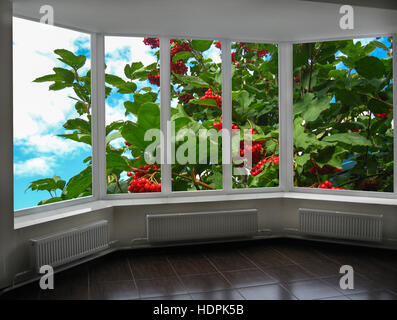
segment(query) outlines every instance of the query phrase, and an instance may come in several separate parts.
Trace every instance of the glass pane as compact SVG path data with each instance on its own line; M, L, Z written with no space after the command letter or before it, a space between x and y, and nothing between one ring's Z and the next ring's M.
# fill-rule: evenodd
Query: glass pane
M232 42L232 104L233 142L232 146L233 154L233 188L248 188L275 187L279 185L279 120L278 97L278 46L273 44Z
M372 38L300 44L294 45L294 160L295 186L315 188L393 192L393 100L392 39L387 37Z
M158 147L160 143L160 119L159 38L105 37L106 87L106 134L107 194L161 192L160 153Z
M14 206L15 210L92 195L91 140L91 123L90 119L91 109L90 74L90 36L86 34L18 18L13 18L13 48L14 54L13 69L14 101L13 105L14 119Z
M171 39L171 106L172 138L174 142L174 161L172 167L172 191L210 190L222 189L222 157L221 134L220 130L222 126L222 80L221 45L220 41L201 40Z

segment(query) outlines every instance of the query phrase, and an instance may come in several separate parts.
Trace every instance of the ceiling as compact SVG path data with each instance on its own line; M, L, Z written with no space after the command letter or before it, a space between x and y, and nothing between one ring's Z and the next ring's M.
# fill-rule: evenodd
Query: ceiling
M199 37L213 39L222 39L278 41L288 41L311 40L392 33L397 31L397 11L364 7L355 7L355 30L343 30L339 28L339 20L341 16L339 12L340 5L327 3L295 0L279 0L275 1L265 0L146 0L142 1L134 0L44 0L14 0L14 15L36 19L40 18L39 7L44 4L52 5L54 9L54 19L56 25L76 28L92 32L126 35L149 35L191 37Z

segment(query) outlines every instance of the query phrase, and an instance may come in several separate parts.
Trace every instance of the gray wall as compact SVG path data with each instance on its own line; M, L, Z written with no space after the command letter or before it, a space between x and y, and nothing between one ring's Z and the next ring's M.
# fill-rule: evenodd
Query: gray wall
M12 140L13 136L12 119L12 10L10 1L0 1L0 62L1 66L0 79L0 145L1 149L0 164L0 288L8 283L14 270L10 264L15 245L15 235L13 231L13 167L13 147Z

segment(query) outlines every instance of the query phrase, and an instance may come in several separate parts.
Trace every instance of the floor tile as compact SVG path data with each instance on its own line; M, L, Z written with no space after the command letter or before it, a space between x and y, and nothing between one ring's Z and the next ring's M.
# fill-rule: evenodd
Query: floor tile
M187 253L185 254L178 254L170 255L168 258L175 271L179 275L191 275L209 273L213 273L217 271L210 262L204 255L200 253L192 254Z
M291 265L289 266L283 266L276 268L270 268L265 270L267 274L274 278L275 279L282 282L287 282L301 280L305 280L313 278L313 275L312 275L299 266L297 265Z
M332 297L320 299L318 300L348 300L346 301L351 300L349 298L343 295L340 296Z
M384 290L380 291L378 291L368 292L350 295L347 295L347 297L353 300L397 300L397 295L394 294Z
M353 294L383 289L383 286L375 281L365 278L359 275L354 275L353 285L353 289L341 289L340 284L341 277L344 275L340 274L339 276L327 278L325 278L321 279L345 295L349 294Z
M244 299L238 291L234 290L223 290L221 291L213 291L209 292L197 293L192 294L193 301L194 300L244 300Z
M243 297L248 300L293 300L297 299L286 290L278 284L271 284L273 285L268 285L252 287L237 289Z
M235 251L218 251L214 252L211 252L206 255L219 271L228 271L246 269L255 267L249 260L242 256L239 252Z
M276 251L272 249L259 247L252 247L246 248L241 250L242 254L248 258L257 265L262 268L269 268L282 266L294 264L291 260L282 255Z
M89 270L90 282L118 281L129 280L133 280L133 279L130 267L126 258L119 256L115 257L107 256L94 261L89 264Z
M267 284L276 283L277 281L273 278L266 274L262 271L258 269L246 269L248 270L232 271L227 271L222 273L226 278L232 285L235 288L239 288L253 286L263 285Z
M319 299L338 296L342 294L339 291L322 281L317 279L313 279L315 280L310 280L290 282L285 284L284 285L288 291L289 291L300 300L308 300Z
M170 276L176 276L176 275L169 262L165 255L157 256L148 256L133 256L129 257L129 261L133 275L136 280L145 279L149 279L162 278Z
M109 281L105 282L95 283L90 285L90 299L95 300L129 300L138 299L139 297L138 291L133 281Z
M182 281L185 286L187 291L190 293L207 292L227 289L231 289L231 285L218 273L213 274L197 275L189 276L185 276L181 277Z
M339 271L342 265L340 265L331 261L322 260L315 262L312 260L308 260L310 261L304 262L299 266L301 267L311 274L316 277L328 277L340 275Z
M39 291L41 290L39 286L39 281L35 281L35 282L29 284L9 291L0 296L0 300L35 300L39 299Z
M184 287L181 283L177 277L169 277L165 278L161 278L140 280L135 280L138 288L139 294L141 298L146 298L160 296L167 296L185 294L187 293Z

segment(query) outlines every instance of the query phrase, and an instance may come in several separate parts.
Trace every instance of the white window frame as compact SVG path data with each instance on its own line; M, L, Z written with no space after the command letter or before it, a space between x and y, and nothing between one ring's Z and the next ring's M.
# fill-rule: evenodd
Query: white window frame
M397 41L397 34L359 35L333 39L321 39L305 41L277 42L251 39L242 41L249 43L272 43L278 45L279 111L279 138L280 144L279 187L273 187L232 189L231 141L226 135L222 135L222 157L224 163L228 159L228 164L223 164L223 189L215 190L187 191L171 191L171 164L161 164L162 182L162 189L160 193L131 194L107 194L106 171L105 126L105 69L98 66L104 66L104 42L106 36L139 37L159 37L154 35L131 34L127 35L94 33L79 29L56 25L60 27L85 33L91 36L91 77L92 89L91 93L92 103L92 161L93 177L92 186L93 192L92 196L68 200L62 202L33 207L14 211L14 216L18 216L63 208L99 200L130 199L133 204L134 199L177 197L204 197L212 195L228 195L233 199L234 195L245 194L288 192L310 193L380 198L397 198L397 130L394 130L394 192L376 192L349 190L334 190L316 189L294 186L293 181L293 58L292 52L293 44L326 41L392 36ZM160 37L160 82L161 130L166 131L167 120L170 120L170 38L187 38L184 36ZM224 128L231 127L232 120L231 81L231 42L240 40L190 37L188 39L207 40L217 40L222 42L222 109ZM167 159L170 154L169 137L165 136L162 142L162 159ZM393 41L393 85L397 77L397 44ZM393 111L397 110L397 86L393 87ZM396 112L393 112L393 123L397 118Z

